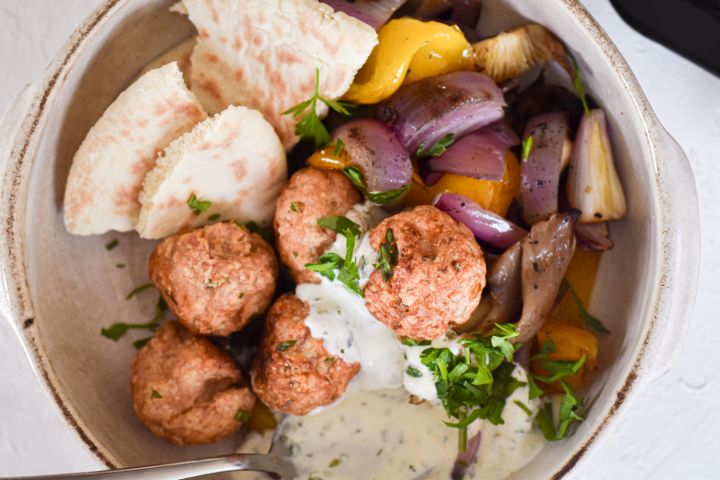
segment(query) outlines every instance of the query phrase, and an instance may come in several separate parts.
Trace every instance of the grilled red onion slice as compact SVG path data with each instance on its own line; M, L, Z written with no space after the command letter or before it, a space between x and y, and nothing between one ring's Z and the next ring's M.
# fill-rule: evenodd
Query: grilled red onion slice
M525 130L524 139L532 138L532 148L527 159L521 163L521 190L524 218L528 225L532 225L537 222L548 218L558 210L559 181L562 168L563 147L568 136L568 123L566 113L552 112L534 116L529 119Z
M580 224L575 224L575 234L578 241L578 245L585 250L600 252L609 250L614 247L614 243L610 237L608 222L600 222L602 223Z
M442 193L436 197L433 203L438 209L449 214L452 218L464 224L471 230L478 240L501 250L506 250L525 236L527 232L523 229L503 218L482 208L470 199L462 195L450 193Z
M380 121L373 119L359 119L348 122L337 128L333 133L333 138L342 140L346 152L350 157L352 164L357 165L363 173L367 191L372 192L386 192L399 189L405 186L410 182L413 171L412 163L409 154L400 144L392 131Z
M378 112L380 119L392 127L401 143L410 152L415 153L419 147L428 148L450 133L458 138L469 132L477 130L502 118L504 102L502 92L489 77L476 72L460 71L428 78L402 87L389 99L380 104Z
M427 166L431 172L452 173L482 179L498 181L503 178L505 167L504 158L508 149L518 143L519 139L507 125L500 121L479 131L465 136L450 146L445 153L428 161Z
M357 0L352 3L345 0L323 0L323 2L329 5L336 11L340 11L365 23L377 30L386 23L397 9L404 4L406 0Z

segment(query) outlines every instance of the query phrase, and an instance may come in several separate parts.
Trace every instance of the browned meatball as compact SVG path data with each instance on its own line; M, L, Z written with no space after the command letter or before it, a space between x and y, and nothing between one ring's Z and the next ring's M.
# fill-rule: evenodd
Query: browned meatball
M137 354L132 365L131 388L135 412L142 422L156 435L178 445L205 444L214 442L231 435L240 429L255 404L255 396L245 382L242 374L230 357L204 338L193 335L175 322L168 321L161 326L155 336Z
M232 223L220 223L170 237L159 244L150 257L149 265L150 277L165 299L169 307L180 323L195 334L225 336L242 329L255 316L266 310L270 303L275 290L278 265L273 250L260 236Z
M336 238L336 233L318 225L317 220L326 216L344 215L352 206L360 202L361 197L343 173L336 171L305 168L295 173L278 199L274 221L275 236L281 260L289 269L296 283L319 283L318 276L304 267L309 263L315 263Z
M400 335L418 339L432 339L440 337L450 328L467 322L480 301L485 282L486 270L483 252L469 229L446 214L431 206L419 206L412 210L389 217L370 232L370 241L373 248L378 251L385 238L387 230L392 230L399 252L397 263L394 267L392 276L386 283L379 270L373 272L364 290L366 306L377 319Z
M252 383L254 391L265 404L276 410L293 415L305 415L315 408L333 403L343 392L361 367L357 363L349 364L326 351L321 340L312 337L304 321L309 313L309 305L291 294L285 294L276 301L268 312L266 328L252 371Z

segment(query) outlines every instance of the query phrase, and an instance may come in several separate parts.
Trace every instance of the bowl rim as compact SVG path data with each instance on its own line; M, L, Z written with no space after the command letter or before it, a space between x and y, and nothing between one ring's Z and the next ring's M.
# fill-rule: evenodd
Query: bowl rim
M638 378L645 376L652 380L665 373L682 345L682 341L668 342L669 337L684 338L685 325L692 313L699 270L699 222L698 203L694 180L687 157L658 121L629 66L613 43L579 0L558 0L594 41L634 102L634 107L643 122L645 137L654 162L657 191L656 203L659 259L657 277L658 283L648 296L652 302L643 330L642 344L631 359L614 401L603 417L550 478L561 479L582 460L588 450L627 407L628 401L638 391ZM36 148L53 99L82 48L116 11L133 0L106 0L78 27L47 69L43 80L25 91L6 117L5 123L12 122L7 148L0 160L0 196L6 206L0 213L0 274L4 283L0 288L0 314L9 320L21 341L37 376L41 377L45 386L67 421L94 457L110 468L120 467L121 463L97 441L69 402L39 340L33 314L32 298L27 278L23 237L25 233L25 211L27 186ZM684 228L676 228L674 220L682 213ZM661 366L649 368L650 363Z

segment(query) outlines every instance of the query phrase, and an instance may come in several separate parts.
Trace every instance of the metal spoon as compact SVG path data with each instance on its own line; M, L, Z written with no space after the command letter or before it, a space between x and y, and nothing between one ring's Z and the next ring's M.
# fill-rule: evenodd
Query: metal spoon
M105 479L118 480L172 480L183 479L218 473L234 471L255 471L267 473L273 477L285 480L292 480L298 476L296 469L290 458L290 452L285 443L275 438L270 454L233 454L225 456L159 465L84 473L8 478L3 480L67 480L71 479L88 480L101 480Z

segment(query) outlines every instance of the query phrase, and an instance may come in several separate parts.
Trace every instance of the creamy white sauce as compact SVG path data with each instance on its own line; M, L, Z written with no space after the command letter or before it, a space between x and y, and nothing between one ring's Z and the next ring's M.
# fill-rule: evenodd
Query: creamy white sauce
M403 346L396 335L373 317L366 308L363 298L347 289L342 283L322 277L320 283L297 286L296 295L310 305L310 313L305 321L313 337L322 339L326 350L348 362L359 362L362 368L346 393L334 404L316 409L307 417L286 416L278 430L292 446L293 457L302 479L345 480L388 479L449 479L457 453L457 431L446 426L446 414L437 397L432 372L420 362L420 353L429 346ZM520 469L537 455L546 443L542 434L533 429L532 420L514 401L518 400L535 412L540 408L539 400L529 401L527 385L516 390L507 401L503 414L504 424L496 426L484 421L477 421L470 425L468 435L482 434L477 464L469 469L465 479L501 479ZM380 208L366 204L354 206L346 215L361 226L362 234L355 245L354 258L359 268L361 288L367 282L377 260L377 254L370 246L367 232L387 215ZM430 343L434 348L448 348L456 354L460 351L459 338L452 333ZM257 445L267 446L267 438L250 435L240 451L262 451ZM345 257L346 241L341 234L328 250ZM520 381L526 381L526 372L518 366L512 374ZM408 404L408 393L427 401L419 405ZM421 373L419 377L408 374L409 368ZM268 478L255 476L242 478Z

